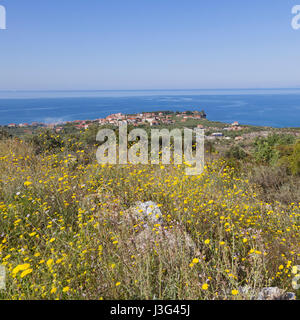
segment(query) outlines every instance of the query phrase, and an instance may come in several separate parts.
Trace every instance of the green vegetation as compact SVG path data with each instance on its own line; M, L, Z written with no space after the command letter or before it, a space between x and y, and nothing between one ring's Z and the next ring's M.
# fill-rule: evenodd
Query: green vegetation
M16 137L3 134L0 143L0 263L7 268L7 291L0 291L1 299L249 299L257 294L263 287L274 286L297 293L291 285L296 271L295 266L299 264L300 219L300 141L294 134L272 129L267 136L258 138L254 136L238 141L221 138L206 141L206 169L200 176L185 176L184 165L153 166L149 165L110 166L97 164L95 157L97 144L95 138L99 126L93 125L86 130L75 130L67 126L60 133L47 129L38 129L35 133ZM142 218L131 213L137 202L154 201L162 212L162 219L146 228ZM261 133L248 127L246 133Z

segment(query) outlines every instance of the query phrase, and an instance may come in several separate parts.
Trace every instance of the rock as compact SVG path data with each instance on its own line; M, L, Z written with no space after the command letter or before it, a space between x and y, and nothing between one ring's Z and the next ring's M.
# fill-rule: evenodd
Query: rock
M296 296L294 293L288 292L284 292L284 290L280 289L277 287L269 287L261 289L256 290L252 288L249 286L242 286L244 287L239 287L239 291L240 293L243 297L243 299L254 300L296 300Z
M133 218L139 222L139 230L131 240L134 244L137 250L142 253L159 245L169 251L172 252L183 250L187 251L196 255L198 254L196 245L192 239L183 228L177 223L173 223L172 227L164 226L164 221L162 213L157 204L151 201L146 202L137 202L135 206L130 208L125 216Z
M283 299L280 300L296 300L296 294L291 292L288 292L283 295Z
M147 249L155 248L158 246L163 247L165 251L169 251L170 253L174 253L177 251L184 251L194 256L199 256L200 254L194 242L191 238L185 231L178 227L175 227L167 230L162 227L157 227L152 229L146 227L143 231L139 232L134 239L132 239L135 245L139 252L143 252L149 250Z
M242 286L244 287L239 287L239 291L242 296L243 296L243 299L252 300L254 299L255 295L255 290L253 289L249 286Z
M278 300L282 293L282 292L279 288L275 287L267 287L269 288L264 288L258 293L257 300Z
M282 289L280 289L277 287L267 287L269 288L264 288L259 292L256 300L294 300L296 299L296 295L293 293L289 292L285 293Z
M149 224L153 225L156 224L161 224L163 221L163 217L161 212L157 204L151 201L147 201L149 202L137 202L135 207L131 208L130 210L133 215L139 220L144 221L147 225Z

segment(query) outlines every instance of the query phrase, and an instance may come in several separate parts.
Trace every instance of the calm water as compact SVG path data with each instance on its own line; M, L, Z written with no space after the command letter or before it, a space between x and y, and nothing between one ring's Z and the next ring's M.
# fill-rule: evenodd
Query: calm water
M205 110L209 120L228 122L238 121L243 124L247 124L280 127L300 127L300 89L283 89L281 90L193 90L185 91L181 90L159 91L77 91L19 92L5 91L0 92L0 124L40 122L54 122L87 119L97 119L116 112L129 113L136 113L146 111L171 110L175 111L194 110Z

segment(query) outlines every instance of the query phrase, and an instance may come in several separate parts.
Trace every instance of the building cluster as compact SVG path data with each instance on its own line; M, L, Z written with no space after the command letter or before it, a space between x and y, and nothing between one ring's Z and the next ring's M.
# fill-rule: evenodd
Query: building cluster
M14 123L8 124L7 127L12 128L18 128L35 127L46 127L47 125L43 123L35 122L30 123L32 124L26 123L22 123L18 124Z
M148 124L151 126L153 126L161 124L173 124L176 122L173 120L171 115L167 115L162 112L158 112L158 113L153 112L151 113L143 113L131 115L125 115L121 113L113 114L103 119L99 119L99 124L103 125L105 124L109 124L119 126L125 123L130 124L134 126L138 126Z
M164 124L170 125L175 123L174 118L173 120L172 114L168 114L167 112L147 112L143 113L130 115L125 115L121 113L113 114L103 119L98 120L100 125L109 124L119 126L125 123L131 124L135 126L146 124L153 126L157 125ZM186 112L180 112L176 113L176 117L181 117L181 121L185 121L189 119L196 119L198 120L207 118L204 112L195 111L191 112L184 111Z
M184 112L176 115L176 117L177 117L181 118L181 122L186 122L186 121L191 119L195 120L199 120L204 119L206 118L206 114L203 112L194 111L192 114L187 114L187 112Z
M223 128L225 129L223 130L230 131L240 131L244 129L238 124L240 123L236 121L232 123L230 127Z
M229 131L239 131L243 130L243 129L237 121L235 121L228 127L223 128L223 130L228 132ZM213 140L219 138L232 139L229 137L225 137L223 132L217 131L215 133L214 131L211 135L207 136L206 137L207 140ZM239 137L235 137L235 139L236 141L240 141L244 139L243 138L242 136L237 136ZM210 130L213 130L218 128L210 128Z
M174 122L171 118L171 116L165 115L162 113L144 113L132 115L125 115L121 113L116 113L118 114L113 114L103 119L99 119L99 124L103 125L106 124L110 124L114 125L119 126L125 123L130 124L134 126L138 126L146 124L148 124L152 126L158 125L162 123L165 124L173 124Z
M120 113L112 114L104 118L93 120L80 120L70 121L61 123L47 123L49 124L35 122L31 123L24 123L18 124L12 123L7 126L10 128L16 128L39 127L43 127L53 129L57 132L59 132L63 129L63 125L67 125L69 124L74 125L75 129L82 130L88 129L90 125L97 124L104 125L111 124L109 125L119 126L125 123L135 126L146 125L154 126L159 125L171 125L176 123L176 121L180 121L184 122L190 119L200 120L201 119L206 119L206 115L203 110L202 112L197 111L171 112L166 111L164 112L147 112L135 114L129 114L129 115ZM203 128L202 124L197 126Z

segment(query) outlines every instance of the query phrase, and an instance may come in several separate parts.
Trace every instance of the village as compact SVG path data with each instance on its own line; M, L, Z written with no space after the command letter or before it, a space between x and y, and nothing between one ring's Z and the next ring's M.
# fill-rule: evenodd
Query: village
M177 118L181 118L181 121L184 122L189 119L206 119L206 115L204 111L198 112L200 111L189 112L191 111L178 112L162 111L160 112L147 112L136 114L128 114L128 115L120 113L108 115L106 118L101 118L94 120L80 120L68 121L60 123L47 123L49 124L35 122L31 123L23 123L19 124L13 123L10 124L6 127L12 128L21 127L19 128L34 127L45 127L53 129L54 128L59 129L60 125L73 124L78 129L88 129L89 126L98 122L101 125L108 125L119 126L126 122L126 123L134 126L138 126L148 124L152 126L163 124L170 125L176 123L172 118L175 113Z
M168 126L184 128L185 127L195 127L206 130L206 140L225 139L231 139L230 136L232 136L231 132L237 132L245 130L249 126L242 126L236 121L230 124L215 122L207 120L207 115L203 110L201 111L188 111L178 112L168 111L146 112L134 114L128 114L118 113L109 115L106 117L93 120L78 120L53 123L44 123L38 122L15 124L17 123L11 123L4 127L13 131L21 132L27 134L31 134L38 129L43 128L53 130L57 133L59 133L65 129L82 130L86 130L95 125L104 126L109 126L118 127L125 123L135 127L143 126L156 127ZM236 140L243 140L241 136L234 134Z

